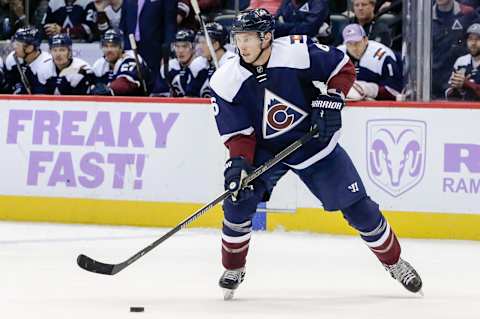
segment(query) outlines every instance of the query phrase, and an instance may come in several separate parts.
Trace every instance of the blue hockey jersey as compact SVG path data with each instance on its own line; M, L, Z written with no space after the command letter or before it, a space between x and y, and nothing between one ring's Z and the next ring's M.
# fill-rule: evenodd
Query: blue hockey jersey
M208 98L212 96L211 90L209 85L209 81L215 71L215 66L214 68L213 62L209 62L205 57L197 57L192 63L191 68L193 72L193 79L190 83L188 89L189 91L194 93L201 97ZM230 59L235 57L236 55L234 52L226 51L218 62L220 67L226 63Z
M52 59L45 62L39 72L39 81L40 87L34 90L38 93L42 93L52 95L83 95L87 93L93 77L93 73L88 63L78 58L73 58L72 63L61 71L57 68Z
M93 71L96 79L95 83L102 83L108 85L114 80L120 77L124 77L130 82L135 83L140 89L141 83L137 72L135 59L132 51L126 51L121 58L117 60L112 69L109 63L105 58L101 58L96 61L93 66ZM150 70L140 55L138 55L142 70L144 79L145 79L148 90L150 87Z
M93 39L96 27L96 10L92 0L76 0L72 1L58 0L50 0L49 2L47 11L43 19L42 24L56 23L62 27L62 32L67 33L74 39L84 39L90 41Z
M7 56L5 62L5 66L4 68L5 72L6 90L8 93L19 94L26 94L27 91L22 82L21 77L15 62L14 55L14 51ZM44 62L52 58L49 53L41 51L40 55L33 61L29 64L25 63L21 58L18 59L22 70L30 86L33 93L42 93L40 92L35 92L35 88L39 87L38 82L38 77L39 71Z
M310 128L311 101L320 93L321 82L332 90L340 90L345 94L350 88L355 78L353 67L345 53L335 48L313 43L305 36L288 36L273 40L272 52L266 68L256 67L257 75L243 66L238 56L229 60L213 74L210 83L213 92L212 103L219 132L224 142L239 135L255 135L257 147L274 155L308 132ZM285 163L295 169L302 169L307 167L328 155L336 147L341 131L337 131L328 143L322 143L316 140L312 140L286 159ZM348 83L343 87L335 87L335 83Z
M189 85L192 80L193 76L191 68L192 63L188 66L182 66L177 59L169 59L169 69L167 73L167 78L165 75L164 65L162 65L159 73L157 76L152 93L159 96L166 96L183 97L187 96L192 97L199 97L198 92L190 92L188 89Z

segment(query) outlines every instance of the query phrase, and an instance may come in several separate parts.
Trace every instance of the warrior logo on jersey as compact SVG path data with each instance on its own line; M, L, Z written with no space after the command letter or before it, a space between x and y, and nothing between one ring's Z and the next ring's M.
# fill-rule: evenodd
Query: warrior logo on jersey
M283 134L287 132L296 126L307 116L306 112L268 90L265 90L263 125L263 137L266 139L270 139Z

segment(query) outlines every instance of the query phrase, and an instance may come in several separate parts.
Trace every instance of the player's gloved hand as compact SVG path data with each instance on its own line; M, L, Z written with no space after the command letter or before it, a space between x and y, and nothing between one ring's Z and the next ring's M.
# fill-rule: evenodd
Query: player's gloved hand
M110 96L113 96L114 94L113 90L109 87L103 83L97 83L90 88L90 95Z
M231 199L235 202L243 200L253 195L253 187L254 186L250 185L242 189L241 187L243 179L253 170L252 166L247 162L245 158L241 157L236 157L228 159L225 165L224 176L225 177L224 186L225 190L228 190L232 192Z
M344 99L338 94L332 93L328 95L321 94L312 101L311 124L311 130L318 128L318 134L314 137L323 142L327 142L331 139L335 132L339 130L342 126L341 115L341 111L345 104Z

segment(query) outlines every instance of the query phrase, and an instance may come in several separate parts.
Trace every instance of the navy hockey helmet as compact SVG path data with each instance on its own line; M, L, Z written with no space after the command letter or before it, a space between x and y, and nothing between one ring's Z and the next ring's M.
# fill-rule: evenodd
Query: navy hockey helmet
M232 27L232 34L243 32L257 32L263 34L266 32L270 32L273 33L275 22L273 17L266 9L260 8L256 8L243 11L238 14L234 20Z
M124 35L122 31L118 29L109 29L102 35L101 40L101 46L105 46L108 43L110 43L118 45L122 48L124 47Z
M34 27L30 26L28 26L23 28L19 28L15 33L13 37L13 41L16 41L24 43L28 45L32 45L36 48L40 47L41 41L41 35L38 29Z
M182 29L178 31L177 32L175 36L175 42L189 42L193 43L195 40L195 33L193 30L189 29Z
M64 33L62 34L57 34L50 37L48 41L49 45L50 50L51 49L55 47L67 47L71 49L72 45L72 41L69 35Z
M224 27L219 23L215 22L210 22L212 23L207 23L205 26L208 33L211 39L219 42L221 46L224 46L228 41L228 33ZM199 34L200 35L204 35L203 29Z

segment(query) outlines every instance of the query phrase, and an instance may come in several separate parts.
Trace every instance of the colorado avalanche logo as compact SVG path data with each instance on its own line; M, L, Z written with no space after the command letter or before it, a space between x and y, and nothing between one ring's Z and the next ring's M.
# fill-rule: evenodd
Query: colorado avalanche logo
M263 137L266 139L270 139L283 134L287 132L296 126L307 116L306 112L285 100L268 90L265 90L263 128Z

